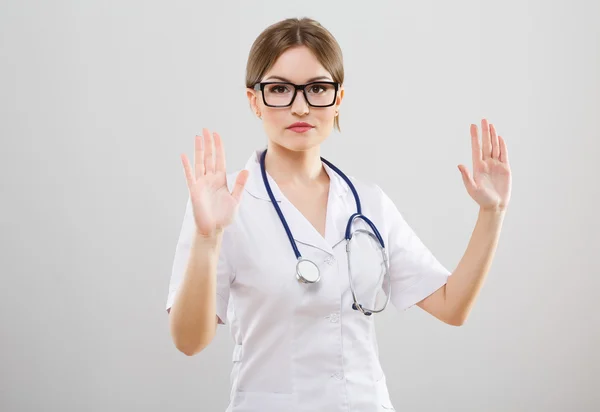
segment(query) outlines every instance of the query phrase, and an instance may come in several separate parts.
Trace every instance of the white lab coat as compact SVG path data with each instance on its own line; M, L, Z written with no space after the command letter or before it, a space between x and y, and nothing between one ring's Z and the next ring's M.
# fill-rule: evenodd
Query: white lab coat
M319 264L321 280L314 284L302 284L295 277L296 258L284 228L272 204L262 181L259 160L262 150L254 151L246 165L250 174L235 221L224 230L217 270L217 317L229 325L234 344L230 402L227 412L305 412L393 411L383 371L379 362L373 319L378 315L366 316L351 308L353 301L349 286L348 269L344 237L347 221L356 210L355 200L345 181L325 164L330 180L325 239L284 196L273 179L268 177L274 195L287 221L301 255ZM392 284L390 302L400 311L406 310L444 285L451 274L423 244L407 224L390 198L376 184L367 184L349 176L360 197L364 215L376 225L386 245ZM176 250L166 307L171 308L184 275L195 225L189 198ZM352 274L359 302L368 301L377 286L377 276L362 270L360 265L354 266L354 254L358 249L353 243ZM229 189L233 187L237 172L227 175ZM354 227L368 228L361 220L355 220ZM359 247L372 247L366 242Z

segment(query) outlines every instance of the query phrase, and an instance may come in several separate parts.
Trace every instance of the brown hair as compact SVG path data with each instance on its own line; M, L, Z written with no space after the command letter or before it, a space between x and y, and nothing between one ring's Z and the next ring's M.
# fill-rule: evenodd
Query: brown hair
M265 73L272 67L281 54L292 47L305 46L309 48L324 68L331 74L333 81L343 84L344 78L343 59L341 49L335 37L317 21L306 17L301 19L295 18L289 18L278 22L268 27L257 37L252 46L249 55L246 68L246 87L253 88L255 84L260 82ZM339 114L334 119L334 127L340 132Z

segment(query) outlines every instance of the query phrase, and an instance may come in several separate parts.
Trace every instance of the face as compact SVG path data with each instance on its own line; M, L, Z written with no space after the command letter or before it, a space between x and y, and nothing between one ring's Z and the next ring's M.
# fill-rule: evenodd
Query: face
M334 105L327 107L313 107L308 105L302 92L298 90L292 105L287 107L269 107L264 104L262 95L260 90L247 89L247 95L255 114L261 116L264 128L271 144L278 145L292 151L306 151L319 145L331 134L335 117L343 98L343 86L339 86ZM310 50L305 46L300 46L288 50L279 57L273 66L262 78L261 82L274 81L286 81L296 84L304 84L314 81L333 81L331 74L327 72ZM308 130L303 132L297 132L287 128L295 122L304 122L314 126ZM321 91L318 87L314 89L315 93ZM269 86L265 86L266 93ZM283 89L276 89L280 93Z

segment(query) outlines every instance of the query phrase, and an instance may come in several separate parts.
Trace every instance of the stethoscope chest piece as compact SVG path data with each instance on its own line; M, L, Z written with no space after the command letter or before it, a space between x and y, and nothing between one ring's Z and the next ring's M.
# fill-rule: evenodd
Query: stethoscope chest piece
M317 265L313 262L307 259L299 258L296 265L296 277L300 282L305 283L317 283L320 279L320 271Z

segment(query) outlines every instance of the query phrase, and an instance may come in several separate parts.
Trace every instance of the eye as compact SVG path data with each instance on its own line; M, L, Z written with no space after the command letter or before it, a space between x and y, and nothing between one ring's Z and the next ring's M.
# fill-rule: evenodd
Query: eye
M269 92L277 94L278 93L285 93L289 91L287 87L284 85L274 85L269 88Z
M319 90L321 90L325 91L327 89L322 85L314 85L310 87L310 93L314 93L317 94L319 93Z

